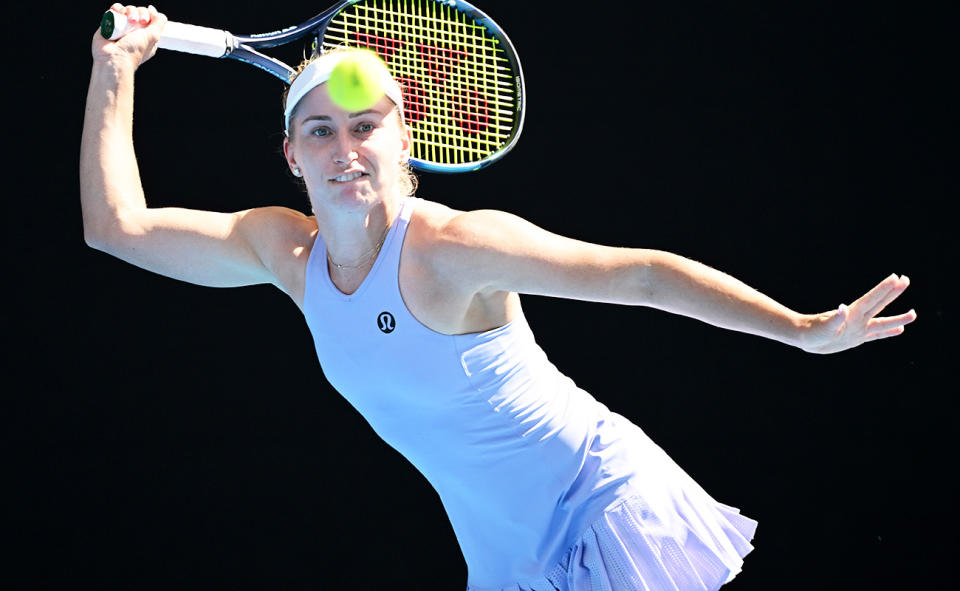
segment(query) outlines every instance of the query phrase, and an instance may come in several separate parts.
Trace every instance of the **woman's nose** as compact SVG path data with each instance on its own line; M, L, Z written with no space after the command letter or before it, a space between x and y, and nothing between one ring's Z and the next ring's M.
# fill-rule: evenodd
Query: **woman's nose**
M338 164L347 164L357 159L358 155L353 140L349 136L345 137L348 134L341 134L338 140L334 154L334 161Z

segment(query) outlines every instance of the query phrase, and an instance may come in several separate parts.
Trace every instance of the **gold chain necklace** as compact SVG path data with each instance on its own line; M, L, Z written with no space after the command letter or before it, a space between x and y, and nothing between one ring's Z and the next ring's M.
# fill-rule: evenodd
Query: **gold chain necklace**
M388 225L384 230L376 246L361 257L359 264L350 265L340 264L332 260L328 250L327 253L327 260L338 269L352 269L359 268L365 265L368 259L372 256L376 256L379 252L384 242L390 226Z

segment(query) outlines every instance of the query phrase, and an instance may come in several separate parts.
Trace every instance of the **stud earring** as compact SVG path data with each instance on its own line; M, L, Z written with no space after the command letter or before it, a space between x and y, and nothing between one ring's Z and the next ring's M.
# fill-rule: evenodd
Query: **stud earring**
M293 175L297 177L301 177L302 175L301 170L297 167L295 167L292 171Z

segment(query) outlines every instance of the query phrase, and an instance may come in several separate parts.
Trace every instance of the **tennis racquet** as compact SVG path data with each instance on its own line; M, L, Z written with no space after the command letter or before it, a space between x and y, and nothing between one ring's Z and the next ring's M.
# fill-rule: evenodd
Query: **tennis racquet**
M491 164L511 150L519 138L524 118L524 83L521 67L513 46L501 28L482 11L462 0L345 0L299 25L261 34L235 35L223 30L168 21L158 45L162 48L211 57L234 59L258 67L289 84L295 75L294 67L257 51L304 39L314 53L337 46L361 47L377 52L403 90L405 118L413 133L410 164L419 170L451 173L472 171ZM125 16L110 10L102 17L100 32L105 39L118 39L130 29Z

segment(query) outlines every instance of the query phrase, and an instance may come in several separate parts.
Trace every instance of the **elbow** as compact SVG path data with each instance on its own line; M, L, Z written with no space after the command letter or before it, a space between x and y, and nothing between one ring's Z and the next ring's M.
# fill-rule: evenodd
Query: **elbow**
M632 300L630 304L650 307L655 306L657 297L656 289L657 283L656 276L657 268L653 251L647 250L637 250L626 277L630 280L628 292Z
M611 262L601 263L601 273L590 275L583 289L591 293L585 299L615 304L635 306L651 306L654 299L654 284L651 278L651 268L642 251L637 250L632 252L622 248L616 259Z
M110 254L115 254L123 243L124 233L122 229L122 225L119 221L109 222L92 223L85 219L83 226L83 235L86 245L94 249Z
M671 285L676 279L678 256L668 252L648 249L639 250L636 263L633 268L633 289L639 305L660 309L667 309L670 304Z
M111 238L109 229L106 224L101 223L97 224L93 223L84 218L83 229L83 237L86 245L94 249L106 252L110 251Z
M94 200L86 198L83 192L81 192L81 213L83 237L86 245L97 250L107 250L111 229L119 225L116 221L117 212L107 207L99 206ZM88 200L94 203L88 203Z
M103 251L106 250L106 241L101 233L91 228L86 224L84 224L83 235L84 240L87 246L97 250Z

